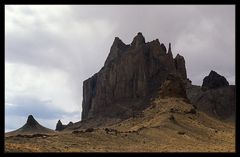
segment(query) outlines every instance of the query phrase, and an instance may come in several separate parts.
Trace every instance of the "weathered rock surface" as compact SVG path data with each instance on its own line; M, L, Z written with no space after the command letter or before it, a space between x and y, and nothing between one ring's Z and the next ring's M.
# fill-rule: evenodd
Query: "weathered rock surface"
M57 122L56 129L54 130L59 131L61 131L65 129L65 128L73 125L73 122L69 122L67 125L63 125L61 121L60 120Z
M60 131L64 129L64 127L61 121L59 120L56 126L56 130L55 128L56 131Z
M205 77L203 81L203 86L189 85L188 85L186 89L187 93L187 96L191 103L197 106L197 109L219 119L226 120L235 121L236 109L236 90L235 85L228 85L227 81L224 77L219 75L215 72L211 71L209 75L210 76Z
M168 53L164 44L159 42L158 39L146 43L142 33L138 33L130 45L124 44L117 36L115 39L111 47L110 52L105 62L104 67L90 78L84 81L83 85L82 120L100 117L119 118L126 118L132 115L132 109L136 112L140 111L147 107L149 98L153 96L159 89L169 73L178 73L185 79L187 78L184 58L178 54L175 60L172 56L171 47L170 43L169 46Z
M179 98L183 98L187 99L186 91L185 86L183 80L180 75L175 74L171 74L171 72L167 77L162 86L161 87L160 94L161 98L172 97Z
M183 79L187 79L187 74L185 65L185 61L184 57L178 54L177 55L174 60L177 72L180 74L181 74L181 75Z
M203 80L202 88L205 90L208 89L216 89L216 88L229 86L229 84L225 77L220 75L214 71L211 71L208 76L206 76Z

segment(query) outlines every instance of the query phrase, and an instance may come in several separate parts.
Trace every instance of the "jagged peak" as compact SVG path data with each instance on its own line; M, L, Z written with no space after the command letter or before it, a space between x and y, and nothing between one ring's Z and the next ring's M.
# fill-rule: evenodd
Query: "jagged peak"
M184 57L179 54L177 54L175 58L176 59L184 59Z
M171 49L171 43L169 43L169 46L167 55L171 57L172 59L173 57L173 55Z
M175 58L181 57L180 53L179 55L178 53Z
M70 126L68 125L73 125L73 122L70 121L67 125Z
M164 44L162 44L164 43L160 44L160 46L165 53L166 53L167 50Z
M203 90L210 89L214 89L220 87L229 86L229 83L225 77L212 70L211 70L208 76L204 77L202 87Z
M212 70L211 70L209 74L210 75L220 75L218 73Z
M27 123L26 124L30 126L32 126L38 124L38 123L31 114L30 116L29 114L27 121Z
M115 37L114 41L112 45L112 47L116 47L121 48L127 45L118 37Z
M58 120L58 124L62 124L61 120Z
M131 44L131 46L137 47L143 44L145 44L145 39L141 32L138 32L138 33L134 38Z

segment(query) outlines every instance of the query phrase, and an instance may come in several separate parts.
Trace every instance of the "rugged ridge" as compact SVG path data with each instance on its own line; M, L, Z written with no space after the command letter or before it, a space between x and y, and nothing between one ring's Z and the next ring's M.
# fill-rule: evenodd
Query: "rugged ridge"
M210 71L209 75L204 78L203 81L202 87L204 90L209 89L216 89L216 88L229 86L229 84L225 77L221 75L220 75L216 72L212 70L213 71Z
M169 73L178 73L185 80L187 77L184 58L178 54L175 59L172 57L171 44L169 44L168 52L163 43L160 43L158 39L146 43L142 33L139 32L134 38L131 44L127 45L122 42L118 37L116 37L111 47L110 52L105 62L104 67L90 78L84 81L83 85L82 120L92 119L101 117L112 118L129 118L132 114L130 110L140 111L147 107L149 99L159 90L162 84L167 77Z
M188 98L192 104L196 105L199 110L204 112L208 114L209 115L222 120L235 121L236 111L236 89L235 85L229 85L229 84L225 77L220 75L216 72L215 71L211 71L208 76L204 77L202 86L190 85L188 85L186 89Z
M65 129L65 128L73 125L73 122L69 122L67 125L63 125L61 121L62 120L58 120L57 124L56 125L56 129L54 130L59 131L61 131Z

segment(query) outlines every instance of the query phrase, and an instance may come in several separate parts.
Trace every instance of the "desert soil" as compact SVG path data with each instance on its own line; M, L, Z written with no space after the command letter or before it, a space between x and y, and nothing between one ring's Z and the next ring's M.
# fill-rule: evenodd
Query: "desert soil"
M189 104L179 99L168 98L170 99L158 99L154 100L152 105L141 114L136 117L128 119L114 125L106 127L83 130L78 130L68 131L51 134L28 135L8 136L5 137L5 151L8 152L235 152L235 128L233 123L227 123L208 116L201 112L191 113L187 112L194 108Z

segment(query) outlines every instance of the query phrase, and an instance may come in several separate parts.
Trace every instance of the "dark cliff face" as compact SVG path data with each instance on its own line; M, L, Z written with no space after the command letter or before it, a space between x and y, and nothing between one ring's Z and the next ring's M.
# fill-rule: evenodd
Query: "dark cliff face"
M184 57L178 54L177 55L174 60L177 72L180 74L181 74L182 78L187 79L187 74L185 65L185 61Z
M158 41L158 39L146 43L142 34L139 32L130 45L124 44L117 36L115 39L111 47L110 52L105 62L104 67L90 78L84 81L83 86L82 121L91 118L103 117L126 118L132 115L131 110L139 111L147 107L147 102L152 95L158 90L169 73L174 73L178 72L183 79L187 78L184 58L179 55L174 59L171 50L171 46L169 43L168 53L165 46Z

